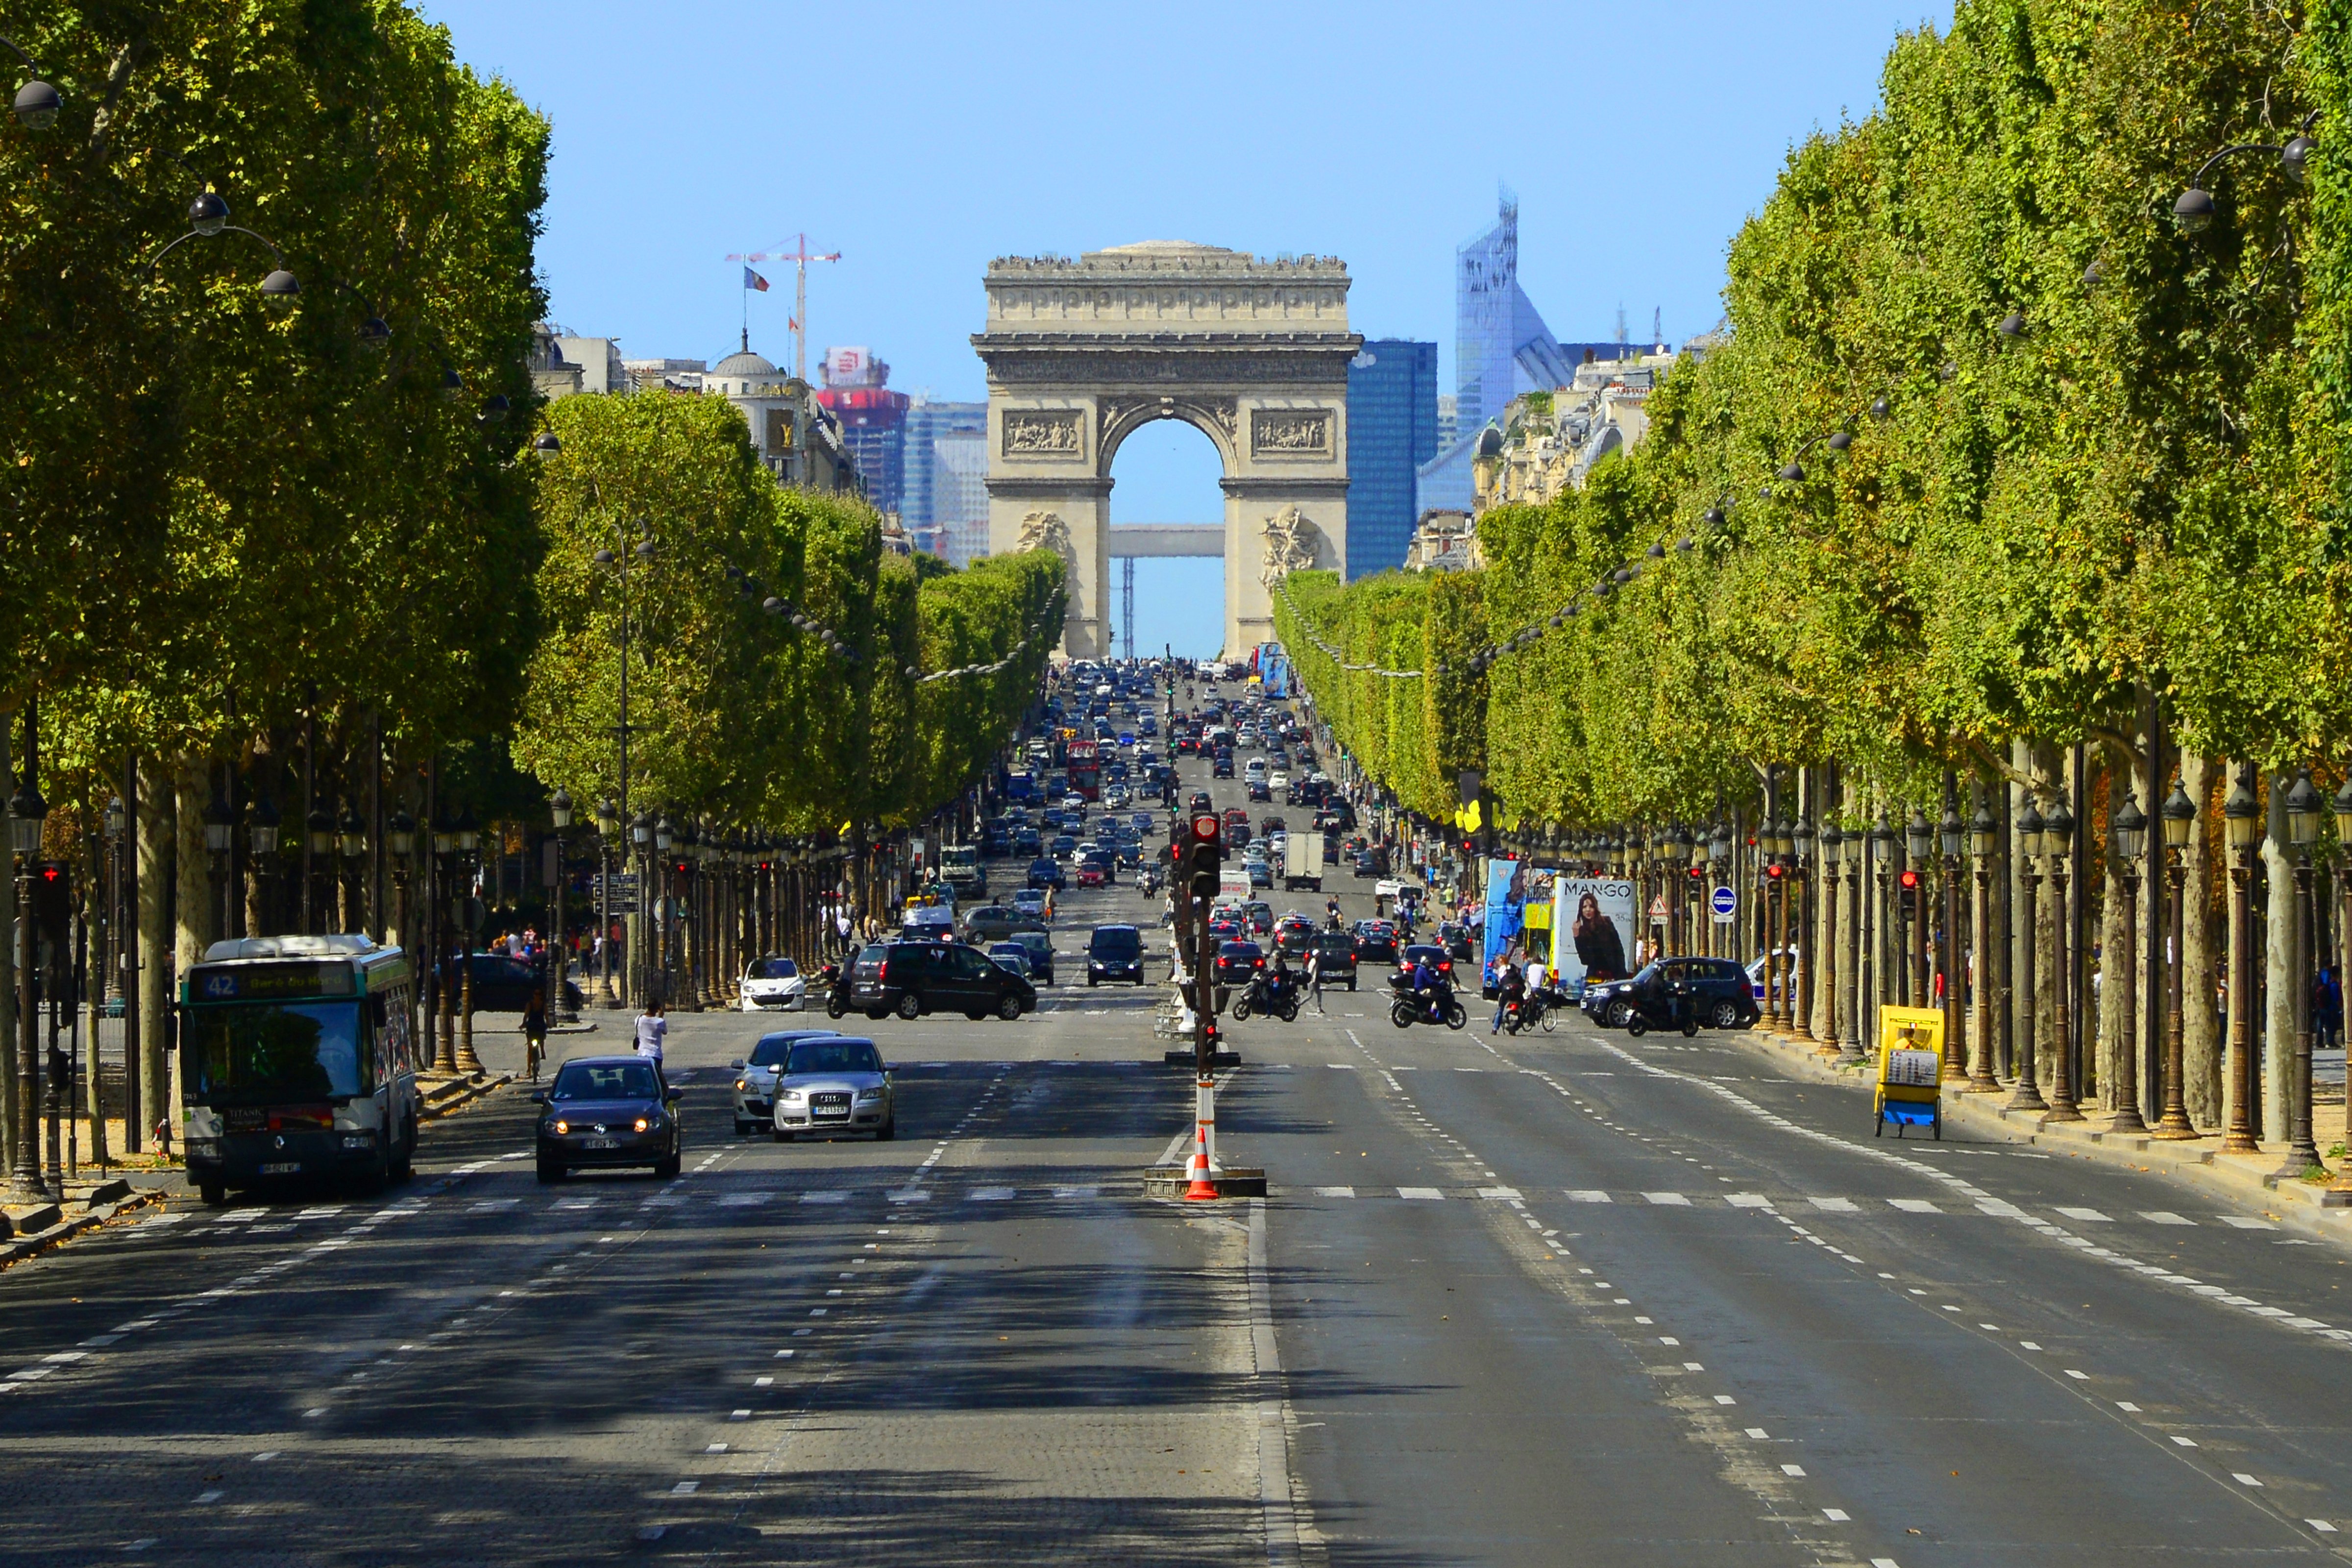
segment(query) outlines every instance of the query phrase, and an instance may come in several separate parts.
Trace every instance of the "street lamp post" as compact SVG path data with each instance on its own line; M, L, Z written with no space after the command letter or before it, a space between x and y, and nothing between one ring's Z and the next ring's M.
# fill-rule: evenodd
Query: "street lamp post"
M616 802L608 796L599 800L596 809L599 837L597 861L599 869L597 946L599 1005L616 1008L622 1004L614 980L612 926L613 922L612 889L618 868L628 864L621 828L622 817Z
M37 982L36 972L38 941L32 911L32 886L48 807L37 787L36 717L29 701L25 712L26 760L19 787L10 803L10 846L16 858L17 958L16 1123L12 1131L13 1156L9 1184L11 1203L32 1204L45 1199L38 1163L37 1101L38 1065Z
M455 1008L456 986L448 972L450 942L440 925L447 909L447 890L455 880L449 865L455 852L455 831L445 814L432 824L425 904L429 912L424 925L429 938L429 973L434 976L433 1021L435 1038L433 1073L444 1077L456 1077L455 1041Z
M651 932L658 928L652 923L656 910L656 884L651 874L656 820L649 812L641 812L630 824L632 863L637 867L635 920L629 927L625 972L625 1001L642 1003L652 994Z
M2348 776L2331 804L2337 832L2337 887L2341 908L2338 929L2348 938L2339 943L2339 951L2352 952L2352 926L2340 922L2352 919L2352 778ZM2352 1156L2346 1157L2322 1199L2325 1206L2339 1206L2352 1203ZM2352 1149L2352 1093L2347 1093L2345 1141L2348 1149Z
M2300 768L2285 799L2285 815L2295 858L2292 872L2294 902L2293 950L2288 962L2295 1023L2294 1079L2291 1085L2289 1151L2277 1177L2298 1181L2321 1162L2314 1136L2312 1107L2313 1074L2313 941L2311 845L2315 841L2322 804L2306 768Z
M2252 854L2261 831L2258 805L2247 783L2245 766L2242 764L2223 808L2225 837L2230 855L2229 968L2228 996L2229 1101L2222 1150L2231 1152L2260 1152L2252 1129L2251 1099L2253 1084L2252 1055L2252 969L2250 921L2250 889Z
M1800 815L1790 831L1790 894L1795 904L1793 928L1797 934L1790 963L1793 973L1790 984L1795 1009L1791 1031L1801 1040L1812 1038L1812 1016L1815 989L1814 969L1821 956L1812 951L1815 934L1810 910L1812 897L1811 878L1814 856L1815 832L1809 820Z
M1959 952L1960 865L1966 834L1957 808L1957 784L1953 774L1947 773L1944 811L1937 825L1937 837L1941 853L1939 881L1940 928L1937 948L1936 968L1942 984L1945 1023L1943 1080L1964 1084L1967 1079L1966 1047L1962 1037L1963 993L1958 959Z
M225 935L232 927L227 901L226 873L229 855L233 847L236 823L235 814L216 783L214 795L202 814L203 831L214 895L214 914L216 934Z
M1990 1001L1990 883L2000 826L1979 793L1979 805L1969 826L1969 850L1974 872L1969 978L1969 1009L1975 1046L1974 1060L1969 1079L1970 1092L1997 1093L2000 1087L1993 1068L1994 1046Z
M1832 1058L1839 1054L1843 1020L1839 987L1843 975L1837 955L1841 937L1837 911L1837 896L1845 835L1833 818L1824 822L1818 837L1821 875L1821 917L1817 937L1817 950L1807 967L1826 1003L1826 1029L1816 1044L1817 1054Z
M2051 883L2054 909L2053 939L2053 1073L2049 1121L2075 1121L2083 1120L2074 1080L2071 1037L2072 979L2069 936L2073 921L2069 919L2068 882L2074 820L2062 791L2045 819L2042 841Z
M2168 1141L2185 1141L2202 1137L2186 1113L2183 1050L2182 891L2185 879L2185 852L2198 821L2199 810L2179 784L2160 808L2168 893L2168 950L2161 1115L2152 1136ZM2339 823L2352 817L2352 801L2339 795Z
M479 921L477 912L479 905L475 888L478 871L479 826L469 806L460 812L454 835L461 869L467 873L461 879L461 899L457 910L462 934L463 958L459 979L460 1020L456 1056L457 1069L467 1076L479 1076L485 1071L473 1044L474 1005L471 961Z
M1869 1009L1866 951L1867 911L1864 887L1869 842L1867 829L1857 826L1843 834L1845 929L1843 934L1844 974L1841 991L1848 1000L1839 1058L1840 1066L1855 1066L1864 1061L1864 1031Z
M1927 963L1927 891L1921 877L1921 868L1927 863L1933 846L1933 829L1916 805L1905 827L1906 868L1913 874L1912 901L1906 964L1909 1005L1924 1009L1930 1000Z
M302 864L304 885L301 902L305 919L305 934L322 934L334 921L334 910L316 897L316 878L322 866L330 877L335 876L333 858L338 844L334 817L320 805L309 811L305 824L305 855Z
M656 993L667 1006L673 1001L675 990L675 951L677 921L670 854L676 841L676 828L667 814L658 819L654 827L654 845L660 868L659 886L662 892L656 918L659 974Z
M364 931L370 924L363 908L364 886L361 865L369 850L367 826L354 806L348 805L339 825L338 843L342 863L343 926L348 931Z
M2037 960L2040 918L2040 859L2043 839L2044 819L2029 794L2023 812L2015 820L2021 871L2026 892L2021 972L2019 978L2021 1027L2017 1043L2017 1080L2008 1109L2047 1112L2049 1106L2041 1094L2037 1079Z
M2137 988L2130 981L2128 968L2138 950L2135 928L2142 856L2146 846L2147 819L2128 792L2111 820L2111 834L2122 871L2124 895L2119 911L2122 928L2120 942L2108 952L2120 953L2126 973L2108 984L2118 984L2121 1000L2115 1091L2117 1108L2107 1130L2113 1133L2139 1134L2147 1131L2140 1109L2137 1063L2138 1033L2135 1013Z
M553 926L550 944L552 975L547 1006L559 1021L571 1021L577 1016L567 1012L564 1002L568 956L565 914L565 873L563 835L573 818L573 801L560 784L550 802L554 847Z
M248 851L255 871L257 935L272 934L278 920L272 910L272 893L276 878L275 858L278 850L282 815L267 795L256 800L247 826Z
M394 916L400 945L415 952L416 942L410 926L408 888L410 860L415 847L415 822L404 807L397 807L386 824L386 840L390 851L394 896Z
M1872 876L1867 962L1872 1006L1866 1020L1865 1054L1874 1058L1879 1028L1879 1008L1902 994L1895 984L1902 932L1890 929L1896 925L1889 895L1894 846L1899 837L1882 810L1868 833Z

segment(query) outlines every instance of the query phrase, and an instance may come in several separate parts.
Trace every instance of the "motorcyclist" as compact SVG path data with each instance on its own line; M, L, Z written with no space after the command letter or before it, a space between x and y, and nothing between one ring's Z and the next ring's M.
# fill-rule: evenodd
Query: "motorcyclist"
M1335 931L1341 928L1341 915L1339 906L1335 896L1327 899L1327 928Z
M1410 988L1432 1017L1444 1017L1444 1005L1447 988L1443 976L1430 963L1426 952L1416 956L1409 979Z
M1490 1024L1490 1036L1496 1032L1507 1016L1524 1003L1528 994L1525 971L1516 963L1505 962L1498 979L1496 1009Z

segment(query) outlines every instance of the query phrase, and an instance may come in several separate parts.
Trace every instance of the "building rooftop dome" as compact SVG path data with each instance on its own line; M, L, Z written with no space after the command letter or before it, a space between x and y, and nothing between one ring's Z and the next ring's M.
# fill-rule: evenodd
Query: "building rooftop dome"
M729 355L715 365L710 374L717 375L749 376L772 376L780 374L779 367L761 355L747 349Z

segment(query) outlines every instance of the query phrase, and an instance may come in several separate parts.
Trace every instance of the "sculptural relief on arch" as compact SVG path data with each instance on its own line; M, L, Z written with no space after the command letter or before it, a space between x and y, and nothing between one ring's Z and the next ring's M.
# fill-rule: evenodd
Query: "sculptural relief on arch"
M971 339L989 376L990 541L992 553L1042 547L1059 550L1070 568L1069 613L1063 647L1071 657L1101 658L1112 652L1109 525L1112 458L1126 437L1155 419L1181 419L1207 435L1223 462L1226 656L1238 657L1272 637L1271 584L1288 570L1345 569L1348 364L1363 341L1348 328L1346 266L1328 257L1262 260L1244 252L1181 242L1151 242L1062 258L1005 258L986 272L987 328Z

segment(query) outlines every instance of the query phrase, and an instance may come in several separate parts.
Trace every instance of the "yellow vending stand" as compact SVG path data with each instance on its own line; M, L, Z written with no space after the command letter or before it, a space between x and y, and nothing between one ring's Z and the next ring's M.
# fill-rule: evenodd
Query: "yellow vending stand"
M1899 1139L1909 1126L1927 1126L1938 1142L1941 1134L1940 1084L1945 1015L1938 1009L1887 1005L1880 1007L1877 1076L1874 1096L1874 1136L1882 1136L1886 1125L1895 1125Z

